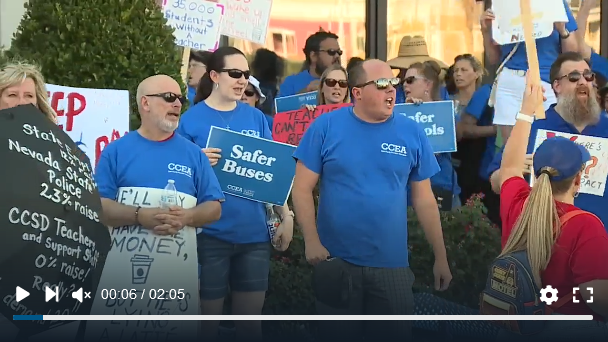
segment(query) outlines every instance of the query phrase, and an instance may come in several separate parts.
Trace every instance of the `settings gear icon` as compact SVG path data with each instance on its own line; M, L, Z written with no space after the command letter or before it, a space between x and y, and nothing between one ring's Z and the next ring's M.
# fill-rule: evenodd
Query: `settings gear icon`
M541 296L540 297L540 301L548 305L550 305L558 301L558 290L554 288L553 289L551 285L547 285L546 287L541 289L540 292ZM547 294L551 294L548 298Z

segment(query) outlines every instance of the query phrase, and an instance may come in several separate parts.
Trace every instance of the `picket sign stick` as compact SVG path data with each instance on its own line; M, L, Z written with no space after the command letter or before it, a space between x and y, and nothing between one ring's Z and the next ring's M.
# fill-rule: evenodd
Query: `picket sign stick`
M184 49L182 59L181 75L184 82L185 83L187 84L187 77L191 48L189 47L184 47Z
M529 68L527 72L531 73L532 81L537 85L541 85L538 57L536 43L533 34L533 25L530 0L520 0L521 18L523 27L526 51L527 51L527 57ZM545 113L543 104L535 111L535 119L545 119ZM552 89L545 89L545 91L552 91Z

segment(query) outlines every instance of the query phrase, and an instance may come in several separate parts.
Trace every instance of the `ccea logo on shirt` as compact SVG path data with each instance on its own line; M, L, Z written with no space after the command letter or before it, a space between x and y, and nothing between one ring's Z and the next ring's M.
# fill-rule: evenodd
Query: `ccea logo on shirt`
M242 130L241 133L249 136L260 137L260 133L258 131L254 130Z
M407 156L407 151L405 146L395 144L387 143L382 143L381 146L381 152L403 156Z
M187 176L191 178L192 178L192 170L191 168L187 166L174 163L169 163L168 166L168 172Z

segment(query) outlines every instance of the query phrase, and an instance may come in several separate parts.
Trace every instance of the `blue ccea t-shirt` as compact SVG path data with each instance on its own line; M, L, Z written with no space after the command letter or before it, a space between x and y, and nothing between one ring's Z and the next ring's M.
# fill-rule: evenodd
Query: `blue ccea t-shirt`
M151 141L141 136L138 131L133 131L108 145L101 154L95 173L95 179L98 186L100 197L114 200L117 199L118 189L122 187L139 187L159 189L164 189L170 179L174 180L178 191L196 198L198 204L208 201L223 200L224 195L207 158L195 144L178 135L174 135L165 141Z
M555 29L548 37L536 39L536 43L538 56L540 75L543 81L550 83L550 78L549 76L550 68L553 63L562 52L561 45L561 38ZM524 42L520 42L516 51L511 58L505 65L505 67L514 70L528 70L527 54ZM573 34L578 29L576 21L566 1L563 1L566 10L568 21L566 24L566 29ZM501 60L505 60L517 43L500 45L502 57Z
M203 101L188 110L182 115L177 132L189 140L195 143L201 148L206 147L210 130L212 126L223 128L230 126L230 130L271 140L272 138L265 115L258 109L243 103L239 102L233 111L218 111L210 107ZM269 236L266 226L266 213L264 204L227 194L226 200L222 205L222 214L220 220L203 228L203 233L234 244L269 242ZM222 151L222 153L229 153L229 151Z
M408 266L407 187L409 182L426 180L438 172L439 168L426 134L413 120L401 115L394 115L385 122L373 124L362 121L354 113L352 107L346 107L325 114L317 118L306 131L293 156L306 167L320 176L320 189L317 228L321 242L331 255L360 266L397 268Z
M536 136L536 132L540 129L550 130L564 133L591 136L595 137L608 138L608 117L602 114L597 125L587 126L581 133L572 125L564 120L555 110L555 104L546 111L546 118L543 120L537 120L533 123L530 134L527 150L528 154L533 153ZM607 186L602 197L590 194L580 193L575 199L574 204L578 207L594 214L600 218L604 224L608 224L608 194L608 186ZM495 156L488 169L488 176L500 168L504 146L502 150Z
M308 70L301 71L302 72L286 77L280 87L277 97L282 97L287 96L294 95L298 93L304 89L313 81L318 79L310 74Z
M478 126L491 126L493 118L494 111L493 107L488 107L488 102L490 98L491 90L491 85L486 85L482 86L474 93L464 111L466 113L476 118ZM486 139L486 148L481 161L479 172L479 176L483 179L487 179L487 170L490 163L491 163L495 153L496 136L491 136Z

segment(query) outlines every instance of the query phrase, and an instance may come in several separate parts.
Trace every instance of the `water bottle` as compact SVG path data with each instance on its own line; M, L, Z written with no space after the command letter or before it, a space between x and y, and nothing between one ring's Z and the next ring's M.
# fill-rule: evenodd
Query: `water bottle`
M175 186L175 181L170 179L165 187L161 196L160 205L161 208L163 208L167 209L172 206L177 206L178 204L178 197L177 190Z
M277 243L275 243L274 239L276 232L278 228L281 223L281 220L279 216L275 211L272 204L266 204L266 208L267 226L268 231L272 245L276 248L280 248L280 241Z

